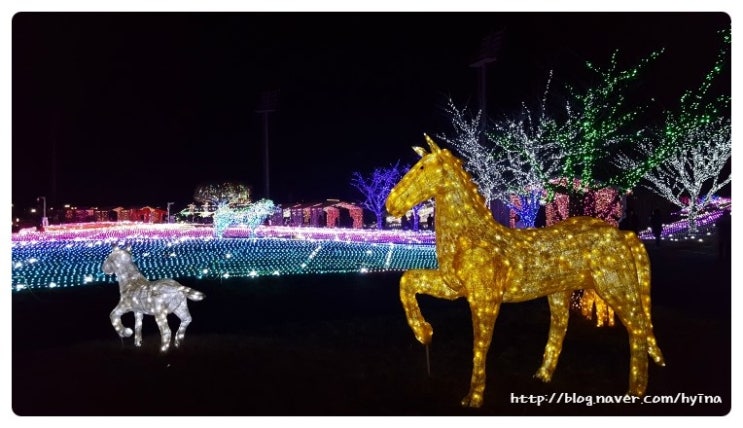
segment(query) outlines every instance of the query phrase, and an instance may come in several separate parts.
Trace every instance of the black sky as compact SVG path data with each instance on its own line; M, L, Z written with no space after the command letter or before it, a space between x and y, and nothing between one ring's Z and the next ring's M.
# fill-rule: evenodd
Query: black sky
M589 85L591 77L584 69L585 60L606 66L613 51L619 49L620 64L633 65L656 49L665 48L664 54L642 75L639 94L657 98L659 105L674 108L683 90L698 86L722 45L717 32L731 25L726 13L594 13L436 12L396 13L287 12L265 13L16 13L12 25L12 201L15 206L32 206L37 196L45 195L50 204L70 203L82 206L145 205L162 206L173 200L178 210L191 201L195 186L201 182L233 180L253 185L255 198L264 196L263 121L256 112L262 90L280 90L278 111L270 114L270 197L279 203L337 198L354 201L361 197L350 185L352 171L367 172L398 160L411 164L417 157L409 147L423 143L422 135L451 131L442 109L450 95L457 104L477 107L477 74L469 65L476 58L482 37L503 29L502 46L488 72L488 116L512 113L521 101L536 102L543 89L549 70L554 69L553 89L558 94L565 84Z

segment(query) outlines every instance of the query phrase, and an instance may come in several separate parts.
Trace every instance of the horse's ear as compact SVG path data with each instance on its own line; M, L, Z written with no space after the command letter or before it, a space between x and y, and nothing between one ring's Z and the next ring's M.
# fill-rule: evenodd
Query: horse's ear
M424 136L431 150L431 153L436 153L440 151L441 150L435 143L428 135L424 133Z
M420 157L424 157L427 153L424 148L416 146L412 147L412 148Z

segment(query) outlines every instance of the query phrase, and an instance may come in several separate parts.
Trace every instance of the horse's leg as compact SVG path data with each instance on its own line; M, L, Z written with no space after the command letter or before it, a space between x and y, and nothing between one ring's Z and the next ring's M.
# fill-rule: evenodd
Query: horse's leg
M140 347L142 343L142 327L143 313L138 311L134 311L135 319L134 340L135 346Z
M117 333L121 337L130 337L133 333L130 328L125 328L121 320L121 316L125 313L129 312L129 308L120 304L114 308L110 314L111 323Z
M550 311L550 325L548 341L545 347L542 364L534 376L545 382L550 382L553 373L555 369L562 349L562 345L568 325L570 299L571 291L559 292L548 296Z
M163 312L159 312L155 314L155 319L160 331L161 335L161 352L165 352L169 349L171 338L171 331L168 324L167 319L167 313Z
M421 313L416 296L416 294L426 294L434 297L452 300L462 296L462 294L446 286L442 279L439 270L408 270L402 276L400 282L400 297L406 316L409 325L413 331L417 340L423 344L430 344L433 332L431 325L425 320Z
M619 279L618 284L608 284L599 275L595 275L597 293L613 308L628 332L630 351L629 389L628 395L642 396L646 390L648 367L648 354L647 325L636 283L634 276L627 278L623 271L616 275Z
M491 343L494 326L503 297L503 283L496 278L496 263L484 249L478 249L466 254L471 263L465 263L462 272L468 293L467 298L471 312L473 328L473 366L469 393L464 398L460 404L469 407L481 407L483 400L485 387L487 354Z
M174 343L175 347L179 347L181 343L185 336L186 329L191 322L192 318L188 309L187 300L184 295L183 302L179 306L173 313L180 319L180 324L178 329L176 333Z

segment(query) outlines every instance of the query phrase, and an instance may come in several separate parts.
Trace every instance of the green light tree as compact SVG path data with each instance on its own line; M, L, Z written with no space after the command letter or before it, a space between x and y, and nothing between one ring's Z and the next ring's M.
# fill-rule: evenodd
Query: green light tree
M635 66L621 70L617 60L618 50L612 54L608 68L602 69L589 62L585 65L598 77L598 83L581 93L568 86L569 97L566 103L566 117L562 126L555 128L556 132L553 138L565 153L560 174L561 180L551 182L548 187L552 195L555 191L569 195L569 216L591 214L591 191L603 188L612 182L611 176L601 169L613 155L611 149L620 143L638 140L637 121L644 107L627 105L627 93L631 83L638 80L644 68L661 54L663 50L652 53ZM599 177L600 172L604 172L604 177Z
M626 189L634 187L648 174L680 150L691 148L696 140L691 136L707 127L711 123L729 115L730 102L729 87L724 88L723 94L710 98L709 93L715 81L729 61L730 29L719 31L723 44L712 67L705 75L699 87L694 90L686 90L680 98L678 112L666 111L663 125L638 144L634 154L627 154L633 150L624 150L613 163L622 169L621 173L612 178L612 183Z

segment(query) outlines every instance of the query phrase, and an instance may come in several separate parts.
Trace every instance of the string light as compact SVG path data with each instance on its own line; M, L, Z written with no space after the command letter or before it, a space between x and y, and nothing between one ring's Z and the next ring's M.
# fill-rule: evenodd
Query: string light
M308 274L400 271L412 268L433 268L436 264L433 232L377 231L357 229L297 228L278 226L260 226L251 231L248 227L232 227L225 230L223 239L215 239L210 228L173 224L104 223L95 227L78 225L62 226L53 225L43 233L28 230L13 235L12 248L12 289L16 291L49 287L53 283L58 287L70 287L100 283L110 283L114 281L100 271L100 263L107 257L112 245L129 245L139 267L148 280L167 278L251 278L268 275L297 275Z
M118 335L122 338L132 336L132 329L124 327L120 316L131 311L135 314L134 345L140 347L142 343L142 327L143 315L154 315L161 334L161 351L165 352L169 350L171 339L171 332L167 319L168 314L173 313L180 319L180 324L175 336L174 345L179 347L185 335L186 330L192 319L188 309L187 300L201 301L205 296L203 293L182 285L173 279L164 279L151 282L144 277L132 260L131 253L121 248L115 247L104 261L100 269L107 275L115 275L119 284L120 300L110 315L111 322Z
M593 290L585 295L593 300L599 297L617 312L627 329L630 345L630 395L642 396L646 391L648 353L659 366L665 363L652 331L650 295L650 262L644 246L634 233L622 231L598 219L587 217L575 217L546 228L512 229L498 224L491 215L470 176L462 167L462 161L438 146L426 135L430 153L419 147L415 150L422 157L390 192L386 205L391 214L398 215L423 200L434 198L437 206L436 251L438 269L416 269L405 271L400 281L400 297L409 325L418 341L426 345L432 340L433 329L421 314L416 295L421 294L452 300L463 297L469 302L473 325L473 367L469 392L462 401L463 406L481 407L484 395L486 359L500 305L504 302L519 302L549 296L551 323L542 363L535 376L545 382L549 382L557 364L568 322L571 291L581 289Z
M361 192L365 199L361 205L375 214L376 218L376 229L383 229L384 211L384 204L389 192L402 175L403 171L399 164L399 160L387 168L377 168L367 177L363 176L360 172L353 172L352 176L351 185Z
M704 77L699 87L695 91L686 89L679 101L679 108L677 112L666 111L664 124L647 138L636 141L637 150L633 153L621 153L612 161L616 165L624 171L609 181L625 189L633 188L651 171L655 169L675 153L681 150L685 150L697 143L694 139L690 139L689 136L718 118L729 116L730 96L726 94L720 95L710 100L706 100L713 83L723 69L728 59L730 40L730 28L720 31L724 46L719 50L714 64Z
M221 238L228 227L234 225L245 226L252 232L270 216L277 210L272 200L262 199L254 203L250 203L244 206L233 208L226 203L220 204L213 216L214 232L215 236Z

